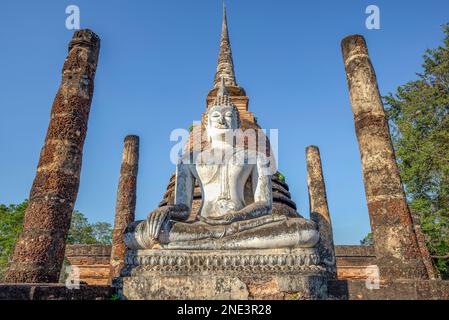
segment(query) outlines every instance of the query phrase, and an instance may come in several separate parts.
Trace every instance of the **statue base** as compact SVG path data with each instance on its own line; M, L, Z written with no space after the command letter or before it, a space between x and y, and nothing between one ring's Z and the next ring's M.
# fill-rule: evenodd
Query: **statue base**
M314 248L285 248L283 249L231 250L210 251L206 250L129 250L126 259L126 265L122 272L121 277L114 279L113 283L122 299L135 300L220 299L283 299L287 300L308 299L327 299L327 283L328 277L324 268L319 265L319 258Z

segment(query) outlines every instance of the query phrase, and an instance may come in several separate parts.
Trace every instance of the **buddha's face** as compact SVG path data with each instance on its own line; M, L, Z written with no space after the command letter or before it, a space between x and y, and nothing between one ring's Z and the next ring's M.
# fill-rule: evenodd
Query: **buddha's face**
M238 121L238 117L236 108L231 106L214 106L209 110L208 115L208 122L207 131L209 136L213 139L217 137L233 131L239 128Z

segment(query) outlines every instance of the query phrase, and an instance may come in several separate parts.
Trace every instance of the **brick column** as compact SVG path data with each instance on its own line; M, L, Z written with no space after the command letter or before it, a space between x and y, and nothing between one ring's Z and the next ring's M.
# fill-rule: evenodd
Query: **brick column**
M134 135L130 135L125 138L123 152L120 175L117 194L115 218L112 243L111 262L111 282L114 277L118 277L124 264L126 249L124 241L124 230L130 223L134 221L135 216L137 177L138 171L139 149L139 137Z
M320 234L320 240L319 244L321 257L327 269L334 278L336 275L336 266L335 253L331 220L328 207L326 191L320 155L319 148L315 146L308 146L306 149L307 171L307 176L309 199L310 213L310 217L318 226Z
M62 80L53 104L48 128L45 143L41 151L37 172L31 189L28 206L25 214L23 230L16 244L5 280L12 283L21 283L58 282L61 267L63 262L66 240L79 185L83 146L86 134L88 119L94 87L94 78L96 70L100 45L100 38L94 33L88 29L75 32L68 48L68 54L62 70Z
M364 38L359 35L352 35L343 39L341 44L352 108L354 115L355 128L360 150L365 190L374 242L377 262L382 278L387 279L409 278L424 279L428 277L419 248L410 213L401 181L391 140L386 116L377 83L376 75L370 60L367 47Z

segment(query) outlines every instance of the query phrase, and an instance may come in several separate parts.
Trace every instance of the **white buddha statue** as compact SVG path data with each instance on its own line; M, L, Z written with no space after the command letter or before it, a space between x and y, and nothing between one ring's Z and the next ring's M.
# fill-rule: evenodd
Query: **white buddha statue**
M267 157L265 153L240 146L236 146L234 136L240 125L238 109L232 104L223 81L213 105L208 108L206 130L210 145L192 159L188 156L180 159L176 170L175 203L157 209L150 213L146 220L132 223L125 232L125 242L130 249L253 249L299 247L314 247L320 238L315 223L300 217L290 217L272 214L272 193L271 176L274 160ZM187 221L192 208L194 185L195 180L199 182L202 194L202 204L196 221ZM246 204L244 194L245 184L250 178L254 202Z

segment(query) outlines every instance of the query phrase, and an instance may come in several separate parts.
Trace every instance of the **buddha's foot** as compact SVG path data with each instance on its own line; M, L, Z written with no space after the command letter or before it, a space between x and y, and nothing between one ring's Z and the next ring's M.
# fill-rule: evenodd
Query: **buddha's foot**
M147 220L142 221L136 221L132 223L126 228L124 236L124 241L126 246L131 249L155 249L162 248L158 240L151 237L148 231Z

